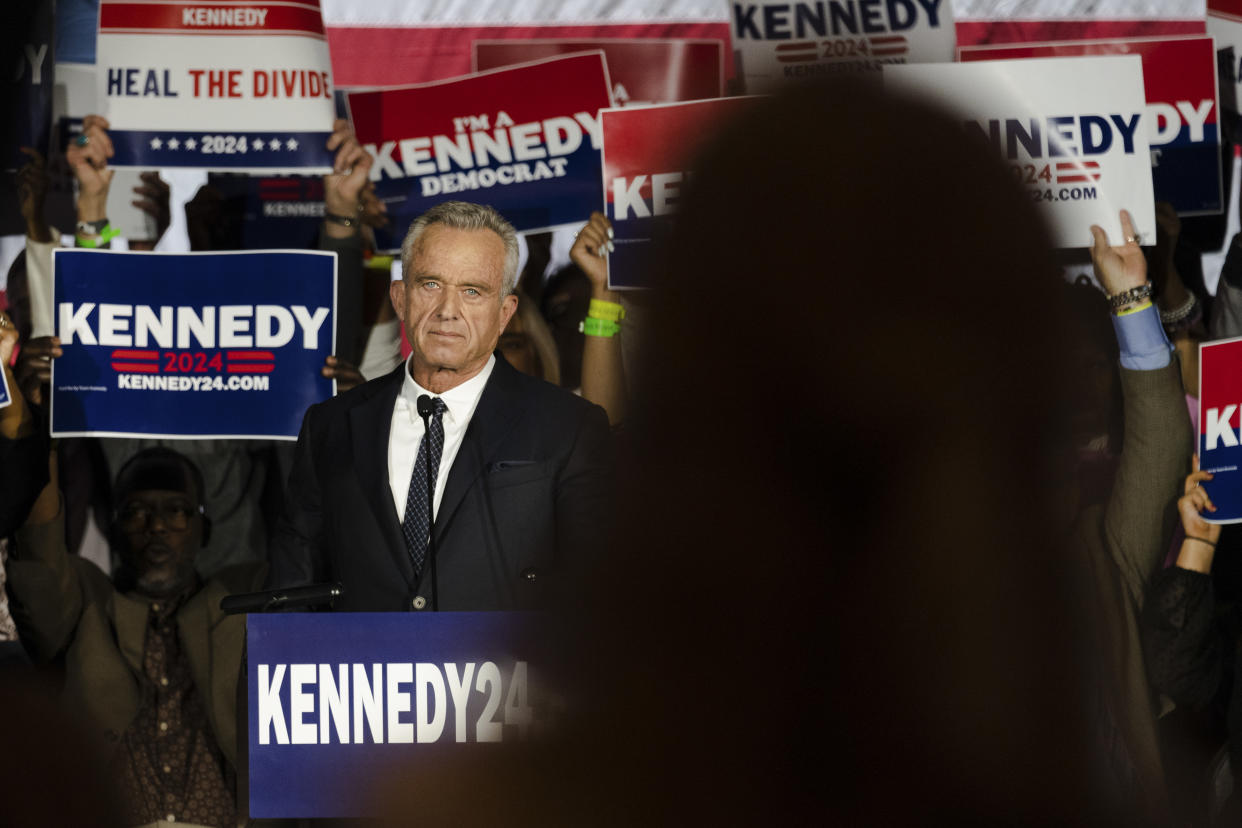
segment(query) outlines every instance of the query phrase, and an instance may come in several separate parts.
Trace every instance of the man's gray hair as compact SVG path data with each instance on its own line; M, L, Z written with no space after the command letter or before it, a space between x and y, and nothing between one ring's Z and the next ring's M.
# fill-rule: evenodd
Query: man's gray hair
M435 223L462 230L491 230L501 238L505 247L505 261L502 282L502 298L515 292L518 277L519 249L517 234L513 226L493 208L489 206L460 201L448 201L435 206L415 219L406 235L401 248L402 278L408 277L414 249L425 230Z

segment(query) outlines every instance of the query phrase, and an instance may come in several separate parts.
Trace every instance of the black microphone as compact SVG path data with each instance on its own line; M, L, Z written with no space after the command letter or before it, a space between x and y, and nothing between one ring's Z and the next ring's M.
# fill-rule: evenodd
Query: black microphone
M344 593L343 585L339 583L317 584L258 592L230 595L223 598L220 603L220 609L227 614L234 614L308 607L323 604L330 604Z
M429 420L433 410L432 397L423 393L417 398L416 405L417 411L424 424L424 440L427 440L426 463L429 522L429 530L426 553L431 583L431 606L433 611L438 611L438 582L436 566L434 527L435 522L434 501L435 486L430 459L430 425Z

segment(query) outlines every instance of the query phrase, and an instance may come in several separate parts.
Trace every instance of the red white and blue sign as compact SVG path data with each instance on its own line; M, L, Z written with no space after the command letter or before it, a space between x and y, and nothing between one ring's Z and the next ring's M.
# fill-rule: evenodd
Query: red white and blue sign
M490 756L495 744L533 738L553 726L558 710L546 685L554 651L547 627L538 616L510 613L457 612L449 613L303 613L253 614L247 617L247 715L250 815L257 818L380 817L386 798L373 786L405 777L416 779L419 769L434 767L437 762L467 755Z
M555 56L597 50L604 53L613 88L613 100L617 106L636 105L705 99L724 96L725 42L717 39L593 38L526 38L514 39L476 40L473 45L473 70L480 71L514 65Z
M986 60L1093 55L1137 54L1141 57L1147 106L1142 120L1151 152L1152 175L1155 199L1171 203L1180 215L1218 214L1223 208L1223 180L1221 166L1218 76L1213 38L1205 36L1071 42L1009 46L966 47L959 50L962 62Z
M964 132L978 143L991 146L1046 220L1058 248L1082 248L1091 245L1090 225L1100 225L1112 240L1124 238L1119 219L1121 209L1127 209L1144 240L1154 239L1155 217L1150 151L1142 119L1146 109L1141 59L1138 55L1122 54L890 66L883 71L884 88L938 104L962 119Z
M453 199L492 205L522 233L584 222L601 201L599 109L611 106L609 76L601 51L554 58L452 80L348 95L349 108L358 139L375 159L371 172L377 195L387 204L392 233L376 233L381 249L397 250L411 221L432 206Z
M748 0L730 3L735 62L747 93L767 94L786 84L826 77L874 74L887 65L953 61L956 38L952 7L944 0L813 0L772 2L768 0Z
M651 287L650 278L660 240L669 233L682 191L689 179L689 165L700 142L711 136L719 122L738 115L756 99L744 97L603 110L599 115L604 137L603 171L606 215L612 223L615 251L608 256L609 289L629 289Z
M1199 367L1199 433L1197 437L1200 468L1213 474L1214 479L1202 483L1218 511L1203 514L1204 519L1213 523L1242 523L1242 401L1242 338L1201 343Z
M278 3L240 1L205 4L165 0L99 0L99 22L96 49L96 80L101 111L109 120L115 154L109 163L115 167L172 168L178 167L240 171L331 171L333 157L326 147L334 119L333 89L328 48L318 0L284 0Z
M334 395L334 382L321 376L325 358L335 352L336 260L334 252L284 251L169 254L59 249L53 255L54 306L63 355L52 363L52 436L132 436L182 438L296 439L307 407Z
M8 406L12 403L12 398L8 383L7 373L2 365L0 368L0 408L4 408Z

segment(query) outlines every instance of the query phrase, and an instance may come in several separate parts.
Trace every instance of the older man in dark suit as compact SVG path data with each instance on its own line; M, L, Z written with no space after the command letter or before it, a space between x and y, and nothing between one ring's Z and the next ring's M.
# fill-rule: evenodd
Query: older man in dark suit
M345 585L336 609L359 611L444 609L453 611L547 607L550 594L568 583L606 533L612 465L607 420L603 410L551 385L516 372L495 350L500 335L516 309L517 241L513 227L489 207L451 201L433 208L413 223L402 249L403 278L391 285L391 297L414 353L397 371L309 409L299 437L286 510L272 554L271 586L280 587L335 580ZM428 498L428 471L436 486ZM434 527L427 523L434 504Z

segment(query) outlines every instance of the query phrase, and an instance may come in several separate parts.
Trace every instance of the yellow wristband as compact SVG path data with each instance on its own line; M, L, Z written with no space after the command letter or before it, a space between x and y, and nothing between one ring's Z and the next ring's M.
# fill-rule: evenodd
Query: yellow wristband
M1152 303L1150 299L1135 307L1127 310L1116 312L1117 317L1133 314L1152 307Z
M625 312L623 306L617 303L591 298L588 311L588 317L613 322L618 322L625 318Z

